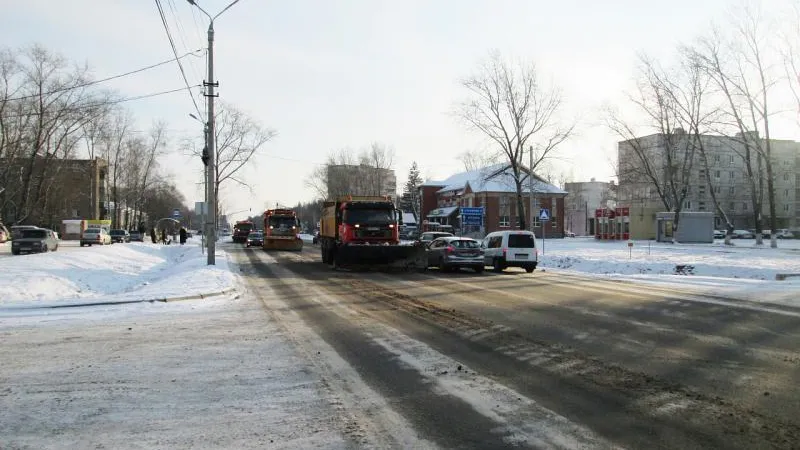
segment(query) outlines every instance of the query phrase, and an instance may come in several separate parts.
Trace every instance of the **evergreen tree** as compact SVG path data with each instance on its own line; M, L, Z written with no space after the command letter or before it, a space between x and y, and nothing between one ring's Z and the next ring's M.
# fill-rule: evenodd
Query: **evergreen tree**
M408 177L401 200L401 208L403 211L412 212L417 221L419 221L420 208L419 187L423 181L421 177L419 169L416 162L414 161L409 171Z

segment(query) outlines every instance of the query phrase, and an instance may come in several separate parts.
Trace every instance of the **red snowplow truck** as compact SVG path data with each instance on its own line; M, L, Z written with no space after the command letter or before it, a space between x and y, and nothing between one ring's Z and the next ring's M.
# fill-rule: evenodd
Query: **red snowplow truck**
M295 211L288 209L272 209L265 211L263 216L264 220L264 235L262 247L265 250L291 250L300 251L303 247L303 240L298 236L299 224Z
M246 220L244 221L237 221L234 226L233 232L232 239L234 243L246 243L250 232L254 229L254 225L252 221Z
M380 196L346 196L324 202L320 226L320 234L319 239L323 263L330 264L334 267L351 267L355 266L383 268L402 268L408 270L424 270L427 266L427 254L423 243L401 244L400 240L395 208L391 198Z

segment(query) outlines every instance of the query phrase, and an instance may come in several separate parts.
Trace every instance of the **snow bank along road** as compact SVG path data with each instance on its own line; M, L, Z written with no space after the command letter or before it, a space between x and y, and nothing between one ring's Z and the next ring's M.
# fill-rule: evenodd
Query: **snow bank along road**
M301 253L270 253L230 246L229 250L254 294L264 302L314 360L320 372L350 414L348 419L367 441L380 446L403 447L424 443L449 448L491 448L514 446L541 448L743 448L798 448L800 440L800 310L785 307L765 308L713 298L687 297L676 291L551 273L462 274L395 274L335 272L320 263L316 248L309 246Z

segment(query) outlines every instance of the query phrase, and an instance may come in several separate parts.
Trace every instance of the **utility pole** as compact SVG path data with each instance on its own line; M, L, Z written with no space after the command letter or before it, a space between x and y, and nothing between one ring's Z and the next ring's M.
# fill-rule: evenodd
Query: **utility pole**
M187 0L191 5L196 7L209 18L208 37L208 80L202 84L209 89L205 95L208 99L207 113L208 117L207 121L208 125L207 137L208 149L208 164L206 177L207 183L206 201L208 209L208 214L206 220L206 227L208 231L208 244L207 265L215 265L215 251L217 219L216 196L217 189L215 184L216 166L215 121L214 100L215 96L214 89L219 84L214 81L213 62L214 20L240 0L235 0L214 16L209 15L195 0Z
M534 206L535 202L534 187L533 176L534 178L533 169L533 146L529 146L529 195L530 199L529 214L529 230L535 233L534 226Z

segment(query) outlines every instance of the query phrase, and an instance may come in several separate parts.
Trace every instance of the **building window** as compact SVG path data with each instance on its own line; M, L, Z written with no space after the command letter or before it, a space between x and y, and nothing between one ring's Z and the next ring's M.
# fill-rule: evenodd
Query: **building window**
M534 215L533 223L533 227L536 228L541 226L541 223L539 218L538 215Z
M729 177L730 179L734 179L735 177L735 173L734 171L730 171L729 173Z
M729 165L734 165L734 155L729 155Z
M784 197L789 197L789 189L784 189Z
M735 188L734 186L730 186L729 189L729 195L734 195L735 193Z
M735 206L734 202L730 202L729 205L729 209L731 212L735 211Z
M746 211L748 210L748 206L746 202L743 202L743 210Z
M721 192L721 188L720 186L716 186L715 185L714 190L716 194L720 194Z
M714 178L716 179L720 179L721 172L719 171L721 170L715 170L714 174Z
M783 179L785 180L783 181L788 181L789 179L789 173L787 172L788 173L784 173Z
M506 215L501 215L499 218L499 226L502 227L509 227L510 225L510 216Z
M706 189L706 186L704 185L699 185L698 188L699 193L705 193Z
M700 169L699 172L699 178L701 181L705 179L705 171L704 169Z
M788 204L784 204L783 207L784 212L788 212L789 210L789 206Z
M715 154L717 155L714 155L714 161L715 163L719 163L721 159L720 155L719 154Z
M684 209L687 210L691 210L692 206L692 205L691 201L688 200L684 202Z
M701 211L705 211L706 209L706 207L705 202L701 201L700 201L698 205L698 210Z

